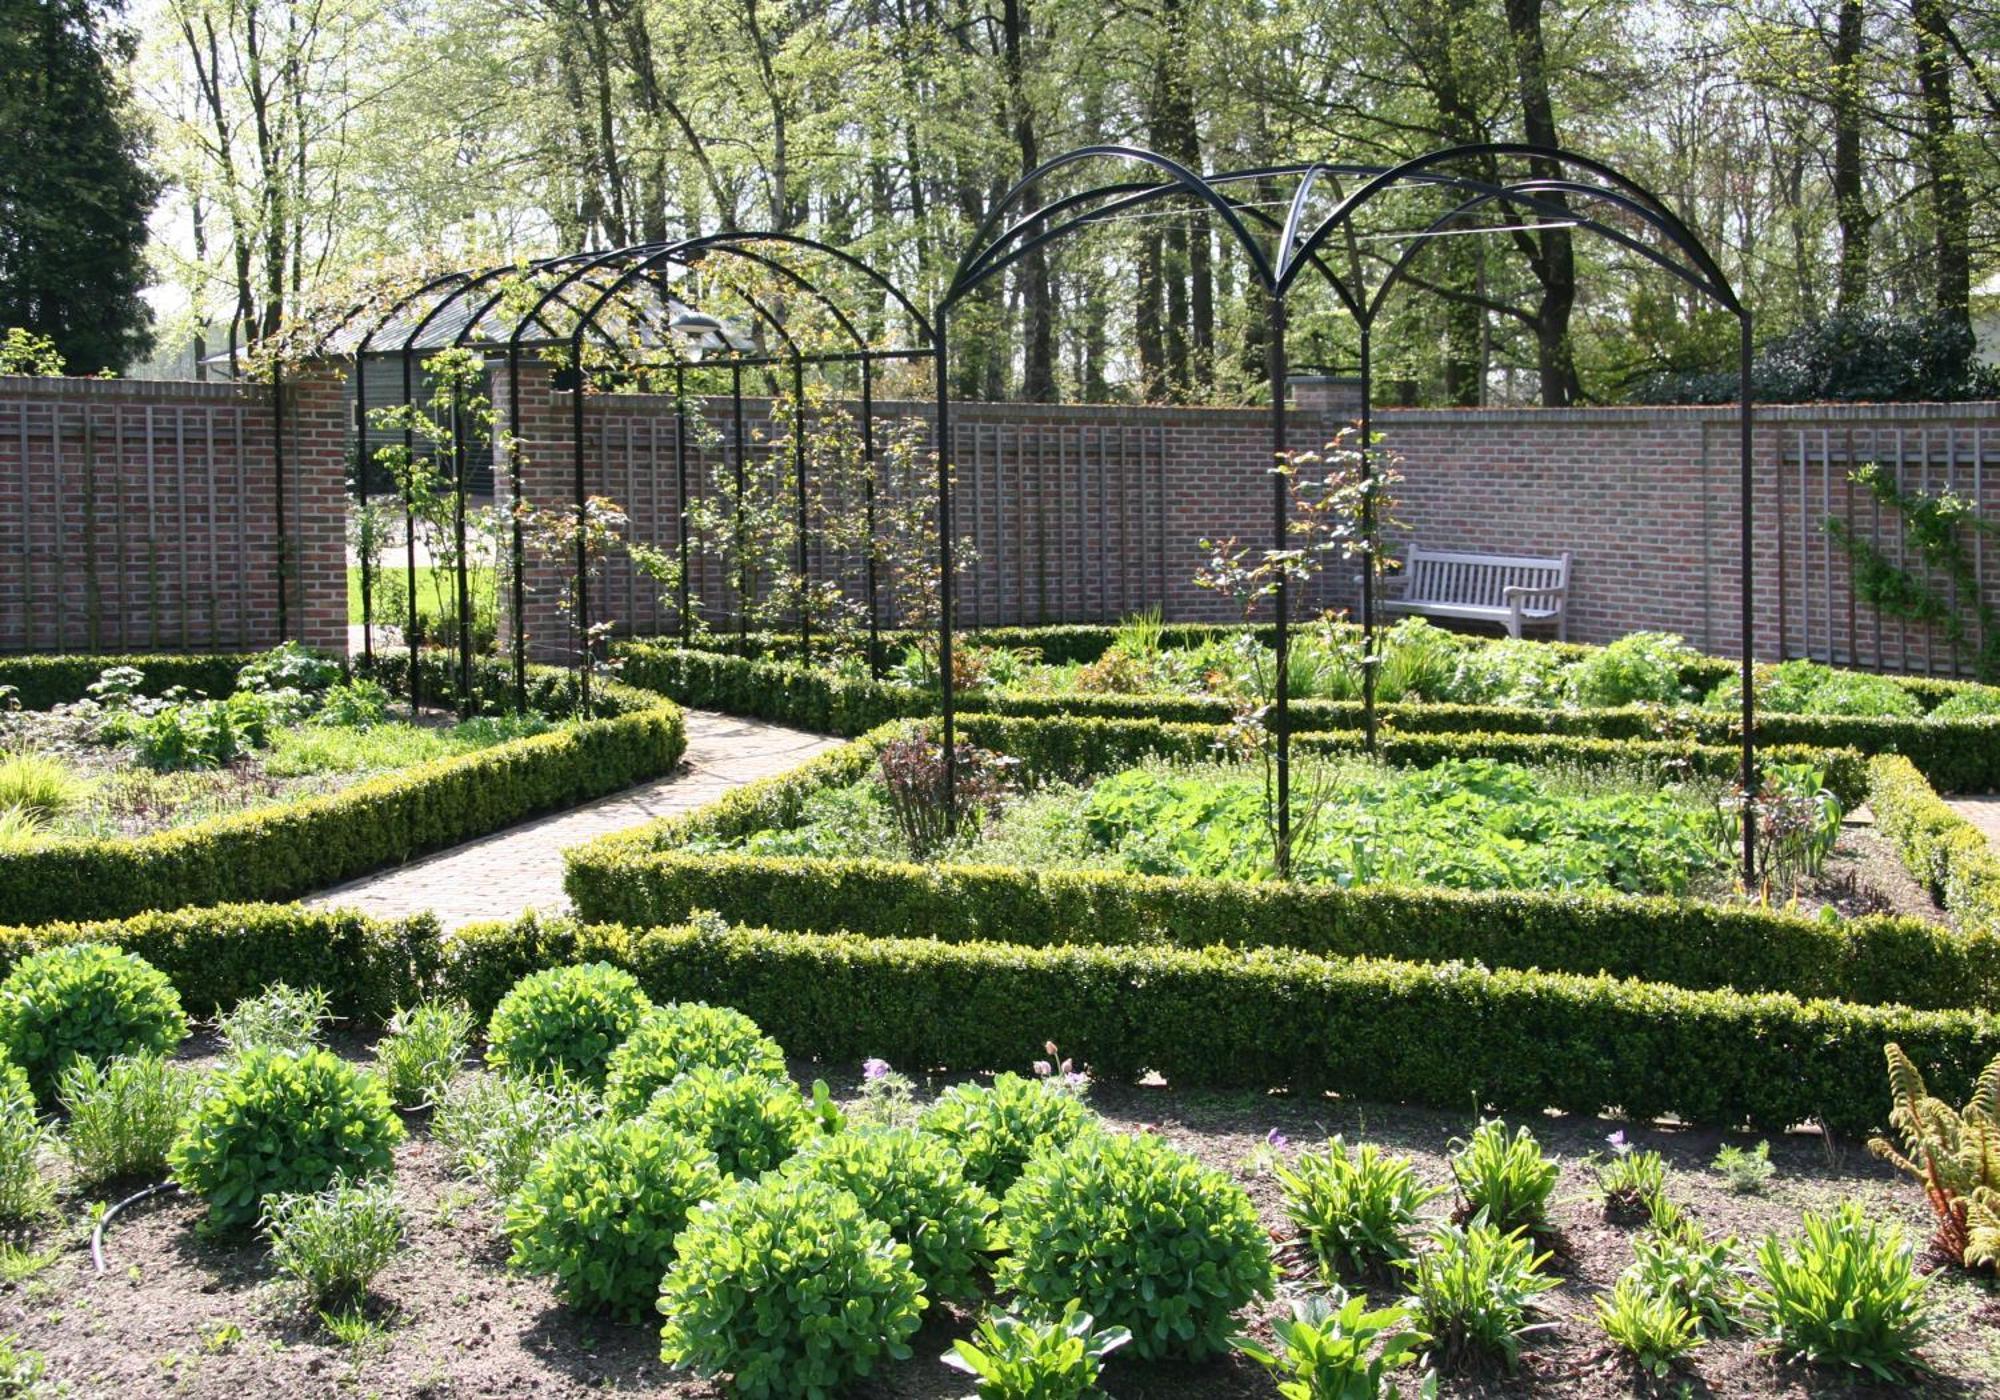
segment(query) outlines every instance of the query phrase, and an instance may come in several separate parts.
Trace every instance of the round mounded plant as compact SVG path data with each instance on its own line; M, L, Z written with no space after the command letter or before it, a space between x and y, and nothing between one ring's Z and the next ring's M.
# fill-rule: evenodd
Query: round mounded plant
M543 970L524 976L502 997L487 1025L487 1063L510 1074L537 1075L558 1069L597 1090L603 1089L610 1055L633 1032L652 1006L634 976L609 964L598 962Z
M1130 1135L1094 1134L1032 1160L1003 1200L999 1231L1004 1252L994 1274L999 1289L1018 1292L1032 1307L1057 1314L1072 1298L1102 1326L1129 1328L1137 1356L1198 1358L1227 1350L1235 1313L1254 1298L1270 1296L1276 1279L1267 1234L1248 1195L1232 1179L1148 1134Z
M697 1003L671 1003L653 1008L609 1058L605 1094L606 1110L621 1117L643 1113L656 1092L691 1070L703 1067L783 1078L785 1071L784 1050L749 1018L736 1010Z
M895 1240L886 1225L868 1216L853 1195L821 1180L780 1175L741 1185L696 1212L677 1242L678 1256L666 1275L660 1297L663 1361L707 1377L730 1373L733 1393L751 1400L830 1396L886 1360L906 1360L926 1302L907 1246Z
M713 1154L723 1174L734 1177L755 1177L786 1162L819 1131L819 1121L808 1103L791 1083L762 1075L700 1067L680 1076L653 1096L644 1117L691 1138Z
M990 1193L965 1178L963 1161L943 1141L907 1127L856 1128L817 1141L783 1167L785 1175L823 1180L851 1193L870 1217L886 1225L895 1239L911 1247L913 1265L930 1298L971 1300L980 1292L978 1278L992 1244L992 1220L999 1207Z
M967 1178L997 1195L1004 1195L1030 1159L1045 1150L1064 1147L1095 1126L1094 1116L1076 1096L1050 1081L1004 1073L995 1077L990 1088L971 1083L947 1089L920 1117L921 1128L948 1143L963 1158Z
M692 1139L649 1119L602 1119L556 1139L531 1170L507 1209L505 1227L513 1245L512 1266L553 1276L558 1292L573 1306L606 1311L622 1321L639 1321L657 1298L661 1279L675 1256L675 1238L698 1203L718 1195L726 1185L712 1155Z
M100 1067L119 1055L170 1052L187 1033L188 1024L179 996L165 975L142 958L104 944L80 943L50 948L21 960L0 986L0 1049L28 1075L38 1098L45 1104L52 1102L62 1073L74 1059L83 1058Z
M323 1191L337 1178L360 1180L392 1168L392 1150L404 1131L380 1079L317 1047L298 1055L257 1048L247 1052L217 1078L168 1156L172 1173L183 1188L205 1200L215 1223L227 1229L256 1223L266 1196Z

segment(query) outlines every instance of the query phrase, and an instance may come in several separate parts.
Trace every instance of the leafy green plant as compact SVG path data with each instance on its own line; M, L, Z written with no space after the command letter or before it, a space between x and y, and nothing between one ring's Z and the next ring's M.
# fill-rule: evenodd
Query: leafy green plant
M1683 1217L1668 1228L1645 1231L1634 1242L1634 1261L1624 1273L1650 1294L1667 1298L1689 1312L1705 1335L1724 1335L1734 1327L1740 1310L1744 1285L1731 1259L1737 1243L1733 1236L1709 1241L1694 1222Z
M58 758L40 753L0 751L0 809L17 809L44 821L63 815L79 804L88 792L89 784Z
M537 1074L557 1069L597 1090L603 1090L611 1053L636 1029L652 1005L631 974L604 962L539 970L520 979L500 1001L487 1024L488 1064L512 1074Z
M292 1056L258 1048L246 1053L218 1075L168 1156L174 1176L184 1189L208 1202L211 1221L225 1230L255 1222L268 1195L324 1190L338 1175L358 1180L391 1168L391 1150L404 1133L380 1081L320 1048Z
M1679 635L1660 632L1635 632L1590 652L1570 669L1568 676L1569 696L1576 705L1587 708L1613 707L1641 702L1672 703L1688 698L1682 687L1682 672L1701 657Z
M888 1360L906 1360L926 1302L907 1247L893 1239L886 1225L868 1217L854 1196L823 1181L770 1178L740 1184L695 1214L677 1241L678 1254L660 1287L663 1361L707 1377L729 1372L734 1393L752 1400L827 1396Z
M698 1204L721 1193L725 1183L712 1155L696 1140L649 1119L602 1119L557 1138L530 1170L507 1208L506 1231L513 1245L511 1266L552 1276L559 1293L574 1306L604 1310L627 1322L641 1318L657 1296L662 1276L675 1256L674 1239Z
M1769 1235L1756 1248L1758 1278L1748 1301L1763 1314L1765 1330L1785 1354L1818 1363L1861 1369L1882 1382L1898 1384L1912 1371L1924 1369L1915 1351L1932 1325L1933 1311L1926 1280L1912 1268L1913 1251L1900 1225L1870 1221L1859 1204L1848 1200L1829 1213L1805 1212L1802 1235L1790 1245Z
M1550 1254L1536 1254L1526 1229L1504 1232L1477 1214L1465 1225L1442 1222L1432 1228L1429 1248L1414 1255L1406 1265L1408 1283L1422 1325L1431 1337L1431 1347L1445 1366L1454 1368L1466 1363L1499 1360L1512 1370L1524 1339L1554 1324L1531 1322L1541 1295L1558 1286L1558 1281L1541 1271Z
M461 1070L468 1051L472 1028L472 1016L459 1004L432 1000L397 1010L375 1048L376 1069L396 1105L407 1108L434 1103Z
M610 1112L628 1116L644 1111L658 1090L671 1084L681 1075L699 1066L781 1079L785 1073L784 1051L741 1012L697 1003L671 1003L653 1008L609 1058L605 1091L605 1105Z
M1545 1222L1548 1203L1559 1178L1559 1164L1544 1155L1534 1134L1524 1125L1509 1138L1504 1120L1484 1120L1467 1141L1454 1141L1448 1161L1461 1199L1459 1215L1462 1220L1482 1215L1499 1232L1537 1228Z
M23 1222L47 1213L55 1198L54 1182L41 1166L42 1154L54 1141L43 1121L26 1076L16 1067L8 1064L0 1073L0 1221Z
M323 726L354 729L368 729L386 722L391 697L388 691L377 682L364 679L331 687L321 700L313 721Z
M990 1088L974 1084L957 1085L945 1091L919 1118L921 1128L950 1144L964 1160L967 1178L998 1196L1004 1195L1029 1160L1042 1151L1063 1148L1096 1125L1088 1108L1054 1081L1003 1073L995 1076Z
M1268 1238L1248 1197L1237 1183L1149 1134L1093 1133L1033 1158L1003 1198L999 1229L1005 1250L994 1274L998 1286L1018 1292L1030 1306L1054 1310L1073 1298L1100 1323L1130 1328L1136 1355L1200 1357L1225 1350L1233 1313L1254 1298L1270 1296L1275 1277Z
M246 998L216 1020L216 1028L229 1055L238 1056L259 1049L288 1054L298 1054L320 1043L322 1027L330 1020L330 997L324 988L313 986L298 989L280 981L270 985L254 997Z
M1605 1218L1618 1224L1652 1220L1667 1201L1665 1185L1666 1169L1664 1159L1655 1151L1633 1151L1626 1146L1621 1133L1614 1135L1614 1150L1611 1156L1596 1167L1597 1184L1604 1200Z
M2000 716L2000 690L1990 686L1982 686L1954 693L1928 712L1926 718L1939 722Z
M712 1153L724 1175L751 1178L780 1165L806 1144L817 1130L817 1121L810 1106L791 1083L761 1075L697 1066L654 1094L644 1116L687 1137Z
M1096 1388L1105 1357L1132 1340L1125 1328L1096 1328L1095 1320L1072 1300L1054 1320L1040 1323L1011 1314L984 1314L970 1339L960 1339L941 1359L947 1365L974 1378L974 1395L980 1400L1089 1400L1104 1393Z
M287 640L255 657L237 671L238 690L268 693L288 690L310 695L328 692L344 682L344 670L339 662L310 650L296 640Z
M165 1171L171 1147L194 1104L200 1080L196 1074L176 1067L161 1054L117 1056L101 1067L85 1059L74 1060L60 1080L58 1095L68 1118L62 1136L64 1148L82 1181L93 1183L144 1176L155 1177Z
M49 839L48 823L24 807L0 807L0 854L25 852L43 844Z
M1337 1135L1322 1150L1302 1152L1293 1166L1277 1164L1273 1170L1284 1191L1284 1209L1314 1257L1323 1278L1329 1281L1344 1273L1365 1277L1409 1256L1409 1240L1424 1205L1444 1194L1446 1189L1422 1183L1411 1160L1386 1155L1374 1143L1349 1146Z
M310 1305L317 1309L351 1305L365 1295L374 1278L393 1260L405 1237L405 1210L400 1198L389 1181L359 1182L336 1180L323 1191L268 1196L261 1225L271 1242L274 1267L301 1287Z
M1641 1369L1662 1378L1705 1341L1691 1311L1670 1296L1649 1290L1640 1282L1630 1276L1619 1278L1610 1293L1596 1299L1597 1319L1604 1332L1633 1358Z
M1327 1296L1317 1294L1293 1301L1289 1317L1272 1322L1276 1345L1269 1347L1245 1335L1233 1339L1232 1346L1273 1373L1281 1400L1372 1400L1401 1394L1387 1374L1414 1361L1429 1338L1416 1328L1413 1309L1399 1303L1371 1311L1363 1294ZM1421 1395L1435 1395L1435 1380L1427 1375L1420 1384Z
M187 1033L188 1025L178 994L161 971L135 955L96 942L61 945L24 957L0 985L0 1050L26 1072L38 1098L50 1103L60 1075L78 1056L100 1065L117 1055L171 1051Z
M481 1183L502 1200L512 1196L543 1151L557 1138L585 1126L598 1116L601 1106L589 1088L558 1074L535 1078L487 1073L462 1076L449 1085L434 1107L430 1125L432 1137L445 1147L454 1170Z
M23 1346L17 1334L0 1335L0 1394L25 1397L39 1396L45 1393L44 1379L47 1371L47 1362L44 1353Z
M1761 1194L1778 1171L1771 1161L1768 1141L1761 1141L1753 1148L1743 1148L1727 1144L1720 1148L1710 1166L1722 1177L1728 1190L1736 1194Z
M1869 1141L1870 1151L1920 1181L1936 1222L1933 1247L1968 1269L2000 1262L2000 1057L1989 1063L1977 1079L1972 1099L1961 1110L1930 1096L1921 1073L1897 1043L1885 1046L1892 1097L1890 1123L1903 1140L1901 1149L1880 1136Z
M786 1174L824 1180L851 1193L869 1216L888 1226L893 1237L910 1247L912 1264L931 1299L969 1299L977 1296L993 1233L992 1221L999 1204L987 1191L965 1179L963 1162L952 1149L934 1137L908 1128L855 1128L817 1140L783 1166Z

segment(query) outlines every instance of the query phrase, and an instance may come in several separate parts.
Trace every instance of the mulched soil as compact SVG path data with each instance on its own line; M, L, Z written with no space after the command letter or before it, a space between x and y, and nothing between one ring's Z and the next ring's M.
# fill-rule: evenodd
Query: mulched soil
M544 1281L509 1274L496 1203L449 1174L419 1115L396 1163L412 1226L406 1252L380 1280L368 1308L380 1335L356 1346L335 1342L275 1276L259 1242L205 1238L197 1205L175 1194L153 1199L120 1216L107 1236L108 1273L94 1274L88 1244L91 1197L65 1197L64 1222L26 1243L60 1252L42 1272L0 1289L0 1330L48 1356L49 1378L77 1396L298 1397L721 1396L720 1388L672 1375L657 1359L657 1331L579 1315L560 1304ZM1779 1174L1761 1195L1732 1195L1708 1165L1724 1135L1550 1115L1532 1126L1564 1168L1549 1239L1563 1286L1548 1297L1556 1327L1529 1344L1517 1374L1447 1379L1446 1396L1621 1396L1653 1393L1595 1328L1591 1300L1630 1260L1632 1230L1605 1223L1589 1163L1615 1129L1668 1157L1671 1189L1711 1234L1794 1230L1801 1211L1852 1197L1927 1238L1927 1213L1918 1192L1854 1143L1829 1144L1814 1133L1794 1133L1769 1144ZM1095 1089L1092 1102L1116 1127L1151 1129L1243 1182L1279 1241L1289 1238L1275 1182L1254 1165L1269 1131L1285 1133L1295 1150L1335 1131L1414 1156L1427 1179L1448 1183L1447 1144L1472 1126L1470 1106L1464 1115L1328 1099L1205 1095L1144 1086ZM2000 1395L2000 1302L1992 1284L1946 1269L1935 1275L1941 1325L1923 1354L1937 1374L1913 1387L1870 1387L1849 1377L1781 1363L1751 1338L1711 1343L1656 1393L1725 1396ZM1275 1396L1275 1386L1257 1367L1234 1357L1195 1366L1147 1365L1114 1357L1105 1388L1123 1400ZM915 1358L860 1386L859 1396L941 1400L966 1394L965 1379L935 1361L970 1318L940 1307L914 1341ZM835 1077L837 1095L856 1089L850 1072ZM1305 1271L1293 1266L1285 1287L1303 1289ZM799 1064L802 1081L827 1071ZM1249 1322L1261 1331L1272 1308ZM365 1055L359 1041L337 1048Z
M1848 824L1819 873L1804 882L1798 893L1798 907L1809 913L1830 905L1847 919L1875 914L1901 915L1946 925L1951 921L1899 858L1892 845L1870 824Z

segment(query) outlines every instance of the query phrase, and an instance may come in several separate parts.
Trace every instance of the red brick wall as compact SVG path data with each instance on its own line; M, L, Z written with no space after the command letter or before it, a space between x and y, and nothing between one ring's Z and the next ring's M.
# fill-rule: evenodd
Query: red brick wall
M279 489L269 388L191 383L0 378L0 652L240 649L270 646L287 634L335 651L345 651L344 512L341 502L346 428L335 382L306 383L291 391L299 411L289 414L282 502L292 574L281 635L279 599Z

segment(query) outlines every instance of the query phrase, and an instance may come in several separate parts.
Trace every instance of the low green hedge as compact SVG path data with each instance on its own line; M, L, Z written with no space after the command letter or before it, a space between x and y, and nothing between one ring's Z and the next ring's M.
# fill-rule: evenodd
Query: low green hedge
M0 657L0 686L12 686L22 709L42 710L80 700L105 669L117 666L132 666L144 673L143 691L153 695L177 685L218 698L234 691L238 671L256 657L254 653L207 654L18 655Z
M74 942L105 942L140 956L166 974L190 1013L208 1018L282 980L296 987L317 986L328 992L332 1013L368 1025L383 1025L397 1007L411 1004L436 982L440 964L440 931L430 914L384 922L350 911L315 911L289 905L252 904L146 913L123 919L0 927L0 978L22 958L56 945Z
M791 724L821 732L854 737L893 719L936 713L937 699L929 690L886 681L841 677L823 668L648 642L629 642L617 647L625 680L689 705ZM2000 789L2000 716L1937 721L1920 718L1762 714L1757 721L1760 745L1852 749L1863 754L1899 753L1909 757L1933 784L1950 792ZM1727 747L1739 742L1740 727L1732 713L1687 709L1667 718L1654 706L1583 710L1484 705L1398 703L1377 707L1383 729L1397 734L1545 734L1618 740L1651 738L1667 727L1703 746ZM1210 725L1228 723L1236 707L1227 700L1183 695L1016 694L973 692L958 697L961 711L1024 718L1080 717ZM1365 722L1359 701L1297 700L1290 707L1295 734L1356 730ZM1897 678L1933 705L1966 683ZM1023 629L1089 634L1113 629Z
M1989 837L1944 803L1909 759L1882 755L1869 763L1869 801L1879 829L1893 844L1906 865L1938 901L1967 931L2000 938L2000 857Z
M670 771L686 749L683 716L671 701L627 687L604 687L602 705L623 712L576 726L385 774L329 794L131 839L65 839L22 851L0 853L0 912L18 922L115 917L152 909L296 896L481 835L536 814L573 805Z
M1945 1099L1959 1098L2000 1048L2000 1020L1981 1012L1912 1010L1468 965L1323 958L1294 950L966 943L729 929L713 923L644 932L533 919L463 929L446 943L444 984L481 1014L527 969L594 959L628 967L655 997L700 1000L743 1010L795 1054L842 1062L875 1055L915 1069L981 1071L1021 1065L1052 1038L1103 1078L1125 1080L1151 1068L1180 1088L1332 1090L1375 1101L1593 1113L1615 1108L1642 1119L1671 1114L1689 1123L1779 1131L1813 1117L1842 1133L1865 1133L1886 1119L1883 1044L1899 1041Z

